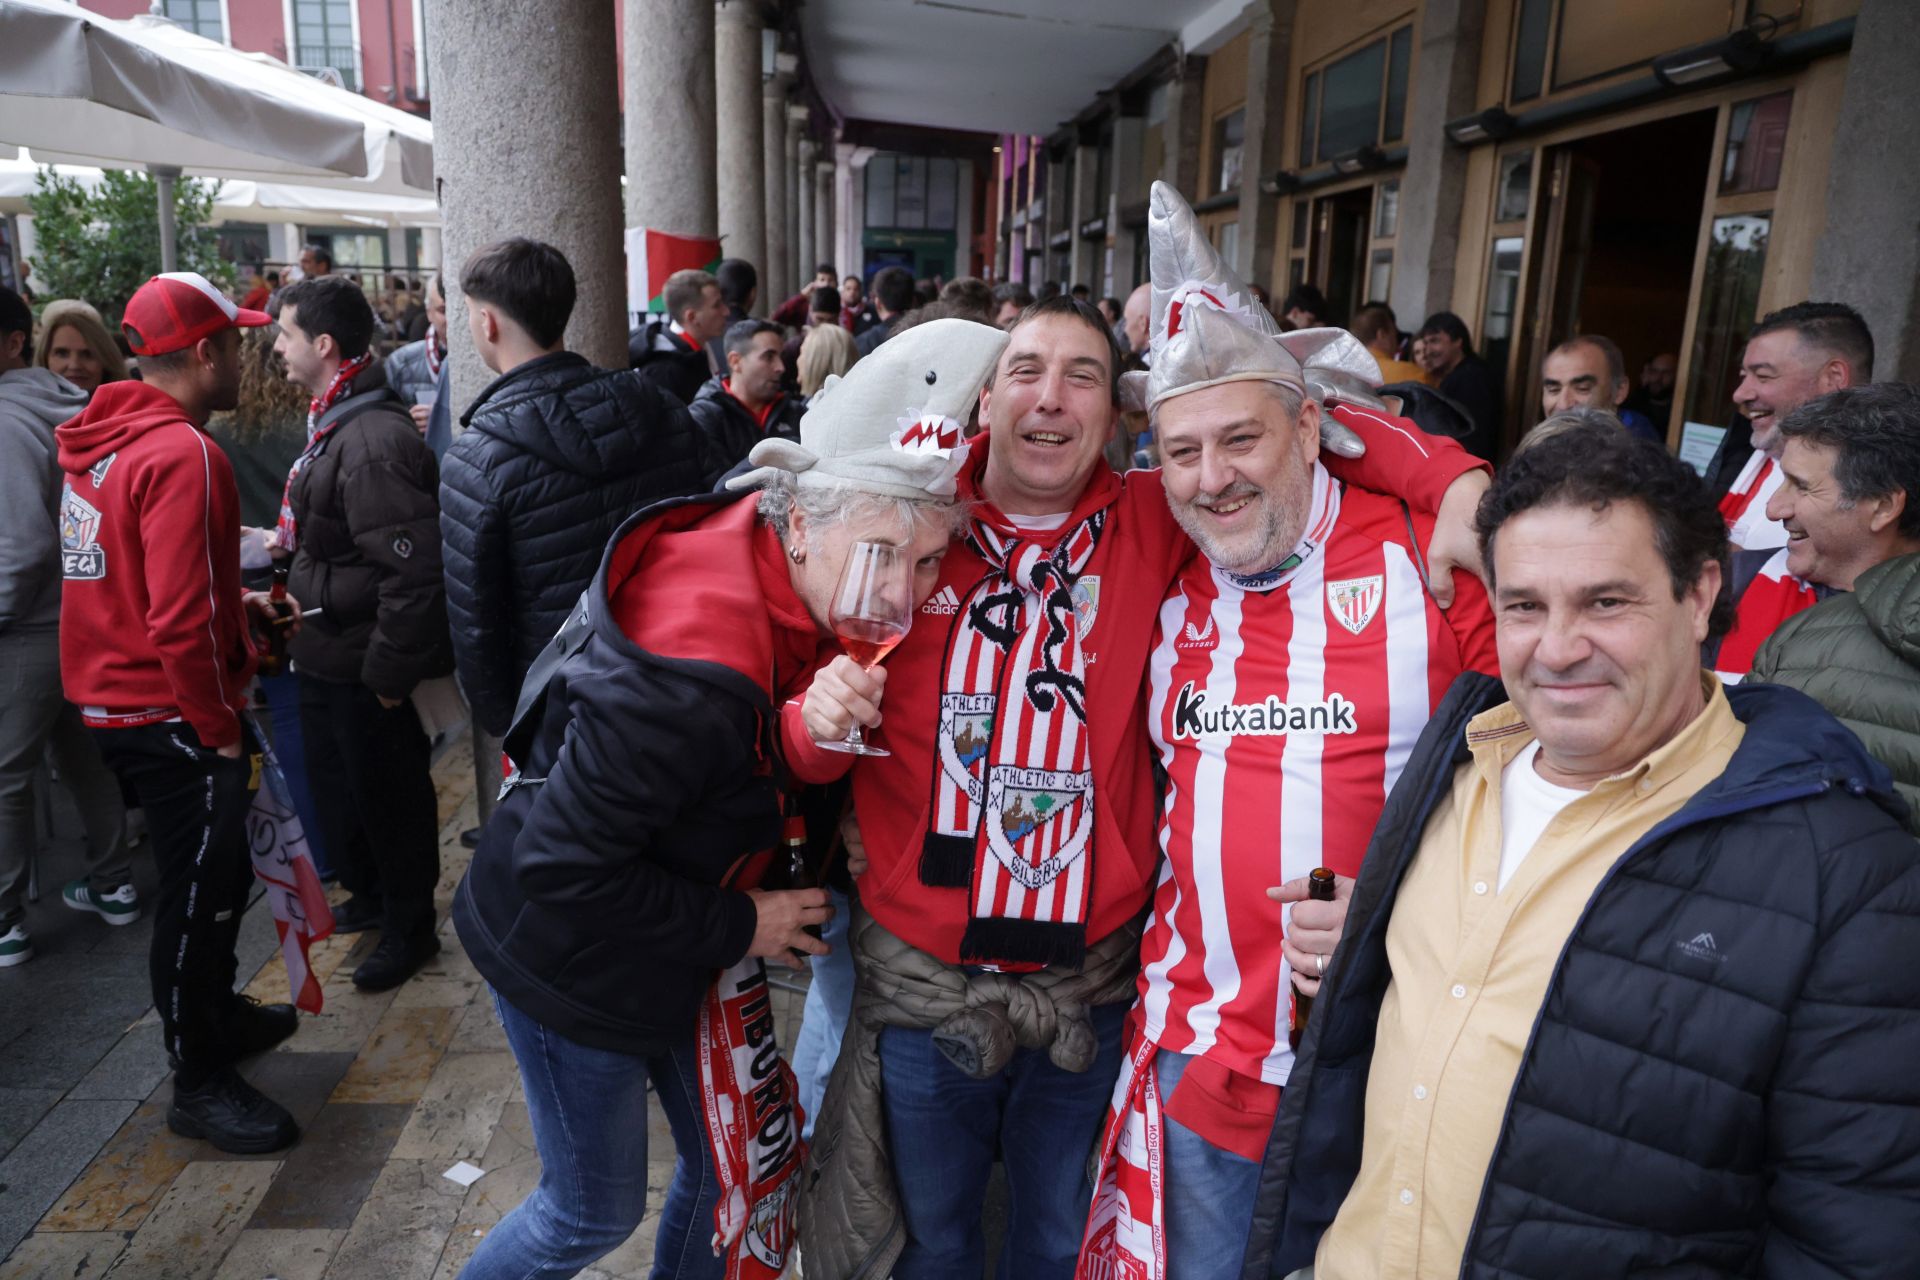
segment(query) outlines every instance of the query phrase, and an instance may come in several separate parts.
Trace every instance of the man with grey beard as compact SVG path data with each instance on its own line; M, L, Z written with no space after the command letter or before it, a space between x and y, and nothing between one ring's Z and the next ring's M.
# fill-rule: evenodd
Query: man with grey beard
M1197 549L1162 600L1149 668L1147 729L1168 782L1158 835L1163 860L1141 948L1132 1056L1118 1090L1082 1265L1111 1264L1118 1274L1160 1256L1170 1277L1238 1275L1264 1146L1293 1062L1294 995L1312 998L1339 936L1348 894L1388 792L1434 707L1463 669L1496 670L1491 609L1477 579L1456 570L1452 608L1443 611L1424 577L1434 522L1395 499L1335 479L1318 456L1323 415L1347 422L1351 408L1326 409L1308 387L1324 377L1378 368L1353 336L1333 328L1281 333L1263 311L1233 305L1246 291L1200 234L1183 202L1156 183L1150 232L1154 266L1153 362L1143 396L1161 449L1166 503ZM1331 869L1335 901L1308 901L1309 875Z

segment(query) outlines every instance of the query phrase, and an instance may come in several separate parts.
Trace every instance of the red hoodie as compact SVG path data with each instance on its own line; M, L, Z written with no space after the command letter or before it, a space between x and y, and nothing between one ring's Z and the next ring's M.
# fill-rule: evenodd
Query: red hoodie
M184 718L207 748L216 749L241 740L237 713L257 663L247 633L240 577L238 495L226 454L163 392L137 380L103 384L82 414L56 429L60 467L68 473L60 514L64 584L60 631L64 691L94 725L117 727Z

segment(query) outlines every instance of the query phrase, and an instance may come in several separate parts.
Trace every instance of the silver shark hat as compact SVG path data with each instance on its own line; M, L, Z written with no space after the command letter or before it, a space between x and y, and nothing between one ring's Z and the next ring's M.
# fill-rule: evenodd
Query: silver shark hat
M1328 327L1285 332L1210 244L1186 201L1170 185L1157 181L1152 185L1148 227L1151 269L1150 371L1126 376L1125 394L1131 405L1149 410L1170 396L1236 381L1265 381L1289 385L1323 403L1342 402L1377 408L1385 406L1372 392L1383 382L1377 362L1359 341L1343 329Z
M800 440L762 439L747 456L758 469L727 482L733 490L760 487L777 471L792 473L802 487L837 485L895 497L949 499L956 493L956 478L969 450L963 439L972 408L1010 337L1003 330L968 320L947 317L926 322L891 337L874 352L858 360L844 377L831 376L811 399L800 424Z

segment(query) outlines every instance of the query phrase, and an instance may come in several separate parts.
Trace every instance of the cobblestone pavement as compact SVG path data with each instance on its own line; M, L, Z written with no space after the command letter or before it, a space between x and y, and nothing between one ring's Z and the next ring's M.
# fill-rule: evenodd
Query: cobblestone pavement
M474 821L471 755L457 747L435 769L442 816L441 956L402 988L373 996L356 991L347 976L378 940L372 931L316 943L311 959L325 991L325 1007L284 1044L243 1068L249 1080L291 1109L304 1134L293 1150L264 1157L234 1157L169 1132L163 1120L171 1086L147 994L145 924L118 929L59 906L59 879L79 872L73 840L56 840L43 865L43 898L30 915L37 958L0 976L0 1280L74 1280L111 1275L122 1280L452 1280L487 1230L531 1191L539 1172L520 1080L483 984L464 955L445 912L469 856L456 837ZM650 1262L657 1209L672 1171L673 1144L657 1112L650 1132L649 1216L631 1239L584 1275L597 1280L645 1276ZM290 998L265 903L254 904L239 946L246 993L268 1002ZM775 992L784 1045L797 1029L801 997ZM442 1175L462 1159L486 1172L467 1189ZM149 897L154 884L150 858L137 857L136 885Z

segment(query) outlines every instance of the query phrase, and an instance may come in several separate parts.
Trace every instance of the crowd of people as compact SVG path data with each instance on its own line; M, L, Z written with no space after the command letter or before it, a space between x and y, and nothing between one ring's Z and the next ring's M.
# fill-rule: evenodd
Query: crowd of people
M153 993L174 1075L168 1125L228 1152L278 1151L299 1139L292 1117L233 1067L299 1031L296 1010L234 996L234 939L252 876L245 822L269 738L339 899L332 928L381 934L351 981L375 992L407 982L439 950L433 741L469 721L479 770L507 756L451 913L518 1060L543 1171L537 1189L478 1244L465 1277L573 1276L622 1243L648 1210L648 1107L660 1107L678 1159L659 1213L655 1275L774 1275L797 1246L808 1276L979 1277L987 1263L982 1211L996 1161L1011 1193L995 1274L1027 1278L1741 1275L1898 1277L1920 1256L1920 729L1920 387L1873 381L1873 335L1843 302L1807 302L1766 315L1748 337L1731 411L1748 425L1702 475L1667 451L1675 361L1659 355L1633 380L1608 336L1572 334L1542 358L1538 420L1500 467L1501 382L1450 311L1405 332L1381 302L1336 325L1310 285L1272 304L1218 258L1178 193L1156 183L1148 222L1154 280L1123 300L1060 287L819 269L806 289L766 306L753 263L674 273L618 370L566 350L576 278L558 249L526 238L491 244L422 290L417 338L327 262L238 302L196 274L157 275L127 303L117 336L85 302L0 302L0 799L0 967L31 958L21 894L34 847L33 777L49 757L87 819L87 870L62 899L115 925L153 914ZM767 964L813 968L797 1044L776 1046L764 999ZM124 805L143 811L161 887L147 904L133 890ZM495 378L457 406L446 373L450 343L468 343ZM868 606L893 626L879 663L846 620L873 565Z

